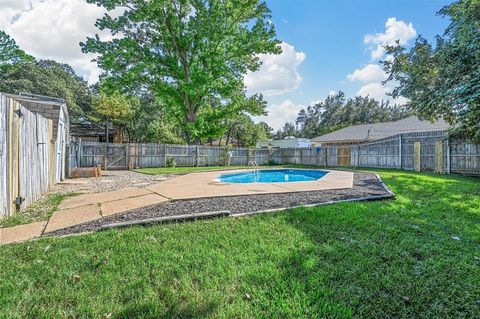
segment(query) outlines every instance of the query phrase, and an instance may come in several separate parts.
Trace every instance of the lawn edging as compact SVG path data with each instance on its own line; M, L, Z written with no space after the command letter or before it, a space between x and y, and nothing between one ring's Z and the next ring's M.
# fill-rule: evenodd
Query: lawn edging
M387 194L383 195L378 195L364 196L355 198L336 200L318 203L289 206L243 213L232 213L228 210L213 211L209 212L188 214L168 216L135 220L123 222L102 225L99 230L104 230L142 225L143 225L182 222L194 220L215 218L220 217L230 217L235 218L265 213L271 213L284 211L294 209L316 207L324 205L329 205L339 203L356 202L373 201L391 199L395 197L395 193L391 191L378 174L374 173L379 183Z
M383 181L379 175L375 173L373 173L377 178L380 184L389 195L378 195L366 196L355 198L339 200L329 201L320 203L308 204L286 207L277 208L252 212L235 214L231 214L230 217L240 217L258 214L265 213L270 213L299 208L305 208L316 207L324 205L329 205L338 203L357 202L383 200L395 198L395 193L389 189L387 185Z

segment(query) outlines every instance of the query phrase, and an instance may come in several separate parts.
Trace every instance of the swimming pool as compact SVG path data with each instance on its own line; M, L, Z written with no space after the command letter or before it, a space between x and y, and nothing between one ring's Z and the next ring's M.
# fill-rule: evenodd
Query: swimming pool
M314 181L320 179L328 173L327 171L302 169L266 169L264 170L260 170L232 173L228 173L220 175L219 180L226 183L262 183L285 182L297 182Z

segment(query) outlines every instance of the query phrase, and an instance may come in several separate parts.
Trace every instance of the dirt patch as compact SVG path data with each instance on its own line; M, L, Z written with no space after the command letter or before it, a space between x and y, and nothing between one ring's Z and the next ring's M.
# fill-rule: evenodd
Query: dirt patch
M125 170L119 171L112 171L102 171L102 176L98 177L69 179L59 183L55 187L54 192L75 192L90 193L114 191L134 187L146 187L169 179L173 177L173 175L150 175L138 173L134 171L129 171Z

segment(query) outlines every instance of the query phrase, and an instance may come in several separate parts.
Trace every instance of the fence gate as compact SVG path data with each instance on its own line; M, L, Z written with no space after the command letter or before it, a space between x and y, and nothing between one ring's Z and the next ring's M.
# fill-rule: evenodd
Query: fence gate
M127 144L108 144L104 146L106 147L104 167L106 169L127 169Z
M339 147L338 149L337 158L337 162L338 166L350 166L351 164L351 148L349 147Z

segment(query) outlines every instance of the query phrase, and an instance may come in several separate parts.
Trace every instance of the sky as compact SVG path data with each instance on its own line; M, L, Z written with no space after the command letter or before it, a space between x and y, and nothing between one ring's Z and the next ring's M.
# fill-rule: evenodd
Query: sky
M348 97L367 95L379 99L391 99L385 93L391 90L393 84L381 85L386 76L377 62L388 57L383 53L383 45L392 44L397 40L409 47L419 34L430 40L437 34L441 34L449 22L435 13L452 1L434 0L265 0L272 13L272 20L277 32L277 38L281 41L282 53L278 55L261 55L262 66L259 71L245 75L245 84L249 94L261 92L268 103L269 116L256 118L266 122L275 129L279 129L287 121L294 121L300 110L340 90L344 91ZM37 58L50 59L69 64L82 76L91 83L95 83L101 71L90 61L94 56L82 54L78 43L84 41L87 37L98 33L105 38L110 35L100 32L94 25L96 20L106 12L101 8L81 0L0 0L0 28L12 36L23 50ZM404 103L405 99L399 98L396 103Z

